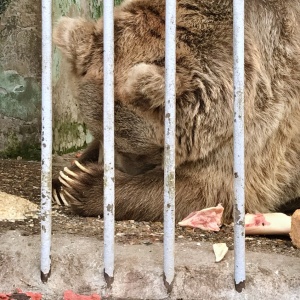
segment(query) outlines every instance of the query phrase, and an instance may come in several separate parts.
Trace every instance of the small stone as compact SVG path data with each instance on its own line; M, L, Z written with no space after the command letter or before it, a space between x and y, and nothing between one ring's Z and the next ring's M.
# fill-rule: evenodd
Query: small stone
M233 249L234 251L234 245L229 245L228 248L228 250L232 251Z
M148 241L143 241L142 243L145 245L150 246L148 245L152 245L152 242Z

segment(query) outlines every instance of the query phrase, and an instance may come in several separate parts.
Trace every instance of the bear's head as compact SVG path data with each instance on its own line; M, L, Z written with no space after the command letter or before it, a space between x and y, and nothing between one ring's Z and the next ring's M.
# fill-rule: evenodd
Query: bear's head
M161 164L164 144L165 52L165 5L159 0L128 0L114 10L114 39L115 49L114 81L115 95L115 137L116 151L133 157L142 155L151 164ZM217 141L207 142L212 138L223 135L228 139L233 132L225 116L232 116L232 107L226 101L232 102L231 81L232 60L230 51L222 51L232 47L231 27L232 21L230 14L224 14L225 18L221 20L223 26L211 22L207 15L206 8L199 5L197 1L189 0L194 5L190 5L184 1L178 1L177 18L176 73L176 164L178 165L186 161L195 161L204 156L222 141L219 137ZM54 42L62 52L69 63L70 69L76 80L78 102L85 122L95 138L102 139L103 89L103 18L94 23L83 19L75 19L64 17L59 20L54 32ZM201 135L201 125L209 135L206 141ZM216 1L224 9L231 9L227 2L223 5ZM202 147L202 142L207 143L207 147ZM212 11L215 6L211 0ZM218 15L211 13L212 18ZM210 118L207 117L210 110Z

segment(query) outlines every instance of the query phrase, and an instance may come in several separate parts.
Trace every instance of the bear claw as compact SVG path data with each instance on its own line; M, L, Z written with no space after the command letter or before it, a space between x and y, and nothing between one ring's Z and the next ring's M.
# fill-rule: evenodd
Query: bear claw
M68 176L62 171L61 170L59 174L62 179L68 184L70 183L71 184L75 182L75 180L74 180ZM68 187L70 187L69 185Z
M66 199L65 198L62 192L60 194L60 198L61 198L65 206L70 206ZM65 193L67 192L65 191L64 191Z
M72 204L80 203L80 201L70 194L68 191L64 190L64 192L66 195L68 197L72 199Z
M59 199L57 195L56 189L53 189L52 192L52 198L56 201L52 201L55 202L60 206L61 205L61 201Z
M82 171L91 175L93 175L90 170L89 170L86 168L76 160L74 162L77 167Z
M58 178L61 184L66 187L71 188L71 186L65 181L63 176L61 175L62 171L61 170L60 175Z
M73 205L71 204L77 205L81 203L77 198L72 195L72 191L77 184L80 177L78 174L71 170L66 167L65 166L64 170L59 172L58 180L60 183L59 187L53 188L52 194L53 193L52 199L54 204L55 203L56 203L61 206L68 206ZM92 175L91 171L85 167L77 161L74 161L75 164L80 171L87 174Z
M57 192L56 188L55 190L54 188L52 192L53 196L51 197L56 201L52 201L55 202L60 206L70 206L69 204L66 200L62 193L63 192Z
M69 175L74 176L72 177L78 178L78 176L75 172L71 171L68 167L65 167L64 169L65 170L63 171Z

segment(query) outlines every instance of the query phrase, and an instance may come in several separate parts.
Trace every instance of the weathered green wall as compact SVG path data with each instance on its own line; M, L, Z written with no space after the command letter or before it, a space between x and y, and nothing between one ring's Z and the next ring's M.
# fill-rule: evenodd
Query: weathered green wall
M15 157L19 156L30 159L40 159L41 107L41 2L34 0L0 0L0 157ZM92 139L81 119L80 114L72 93L72 84L67 77L66 67L59 52L53 47L53 133L54 139L53 148L54 152L63 153L81 148ZM102 0L55 0L53 4L53 24L57 21L59 17L66 15L72 17L79 16L96 19L102 15ZM116 0L115 4L119 4L122 0Z
M60 153L74 150L82 147L92 140L92 138L83 123L77 106L72 94L72 84L67 76L66 67L62 61L60 53L54 47L53 56L53 85L54 115L54 151ZM88 1L82 0L61 0L57 1L54 1L53 9L54 15L54 24L59 17L67 15L72 17L77 16L83 16L92 19L97 19L102 16L103 10L102 0L92 0ZM115 5L121 4L122 0L115 0Z
M66 70L67 67L61 59L61 55L55 46L53 49L53 69L52 73L53 85L53 114L54 134L53 147L55 152L62 153L78 149L84 146L91 140L91 136L88 134L80 116L80 114L72 93L72 84L69 79ZM62 16L67 16L74 17L76 16L91 17L91 12L93 7L89 5L89 1L79 0L59 0L57 1L53 1L53 24Z
M34 0L1 0L0 3L0 156L8 157L20 155L26 157L38 157L40 152L40 145L39 141L40 131L40 108L41 94L40 90L41 72L40 73L41 66L40 59L41 51L40 47L41 41L41 12L40 7Z

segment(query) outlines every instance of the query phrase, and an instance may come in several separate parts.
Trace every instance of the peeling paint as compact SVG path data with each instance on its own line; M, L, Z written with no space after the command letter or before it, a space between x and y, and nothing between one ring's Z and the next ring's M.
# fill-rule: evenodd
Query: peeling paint
M114 205L112 204L108 204L107 207L107 211L111 213L113 213Z

